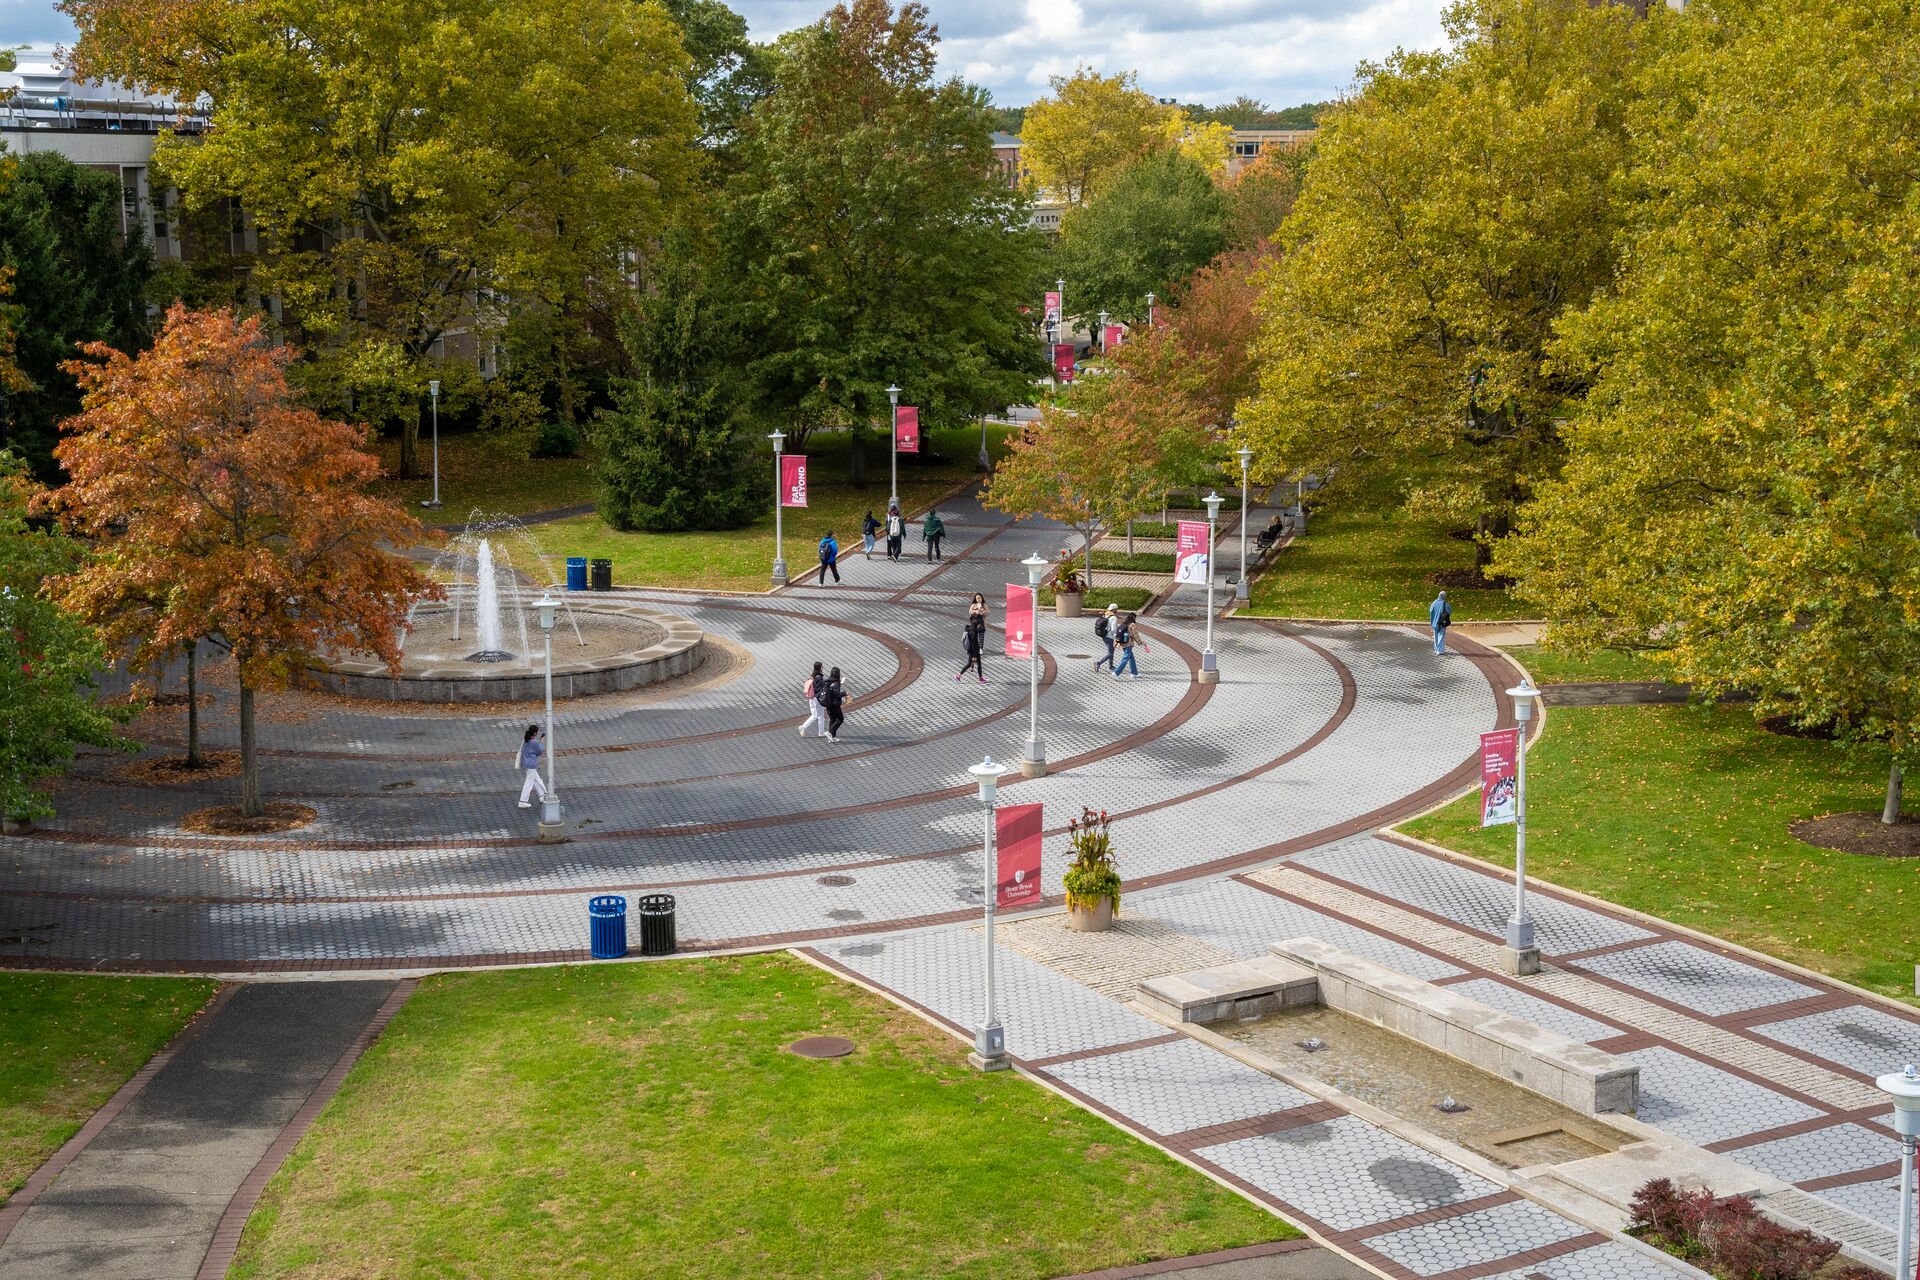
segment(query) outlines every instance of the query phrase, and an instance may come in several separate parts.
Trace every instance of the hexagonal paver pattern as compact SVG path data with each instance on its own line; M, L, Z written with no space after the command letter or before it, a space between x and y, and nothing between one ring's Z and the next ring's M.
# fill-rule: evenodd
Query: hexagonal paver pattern
M1550 1280L1674 1280L1678 1275L1703 1280L1706 1274L1676 1259L1618 1242L1609 1242L1501 1274L1492 1280L1537 1280L1540 1276Z
M1423 1276L1486 1263L1587 1234L1587 1229L1527 1201L1520 1200L1368 1238L1365 1245Z
M1862 1004L1754 1027L1755 1033L1800 1049L1810 1051L1834 1063L1870 1077L1898 1068L1905 1062L1920 1061L1920 1021L1912 1021Z
M1858 1183L1824 1189L1812 1193L1818 1197L1893 1231L1898 1230L1899 1179L1895 1177L1870 1182Z
M1636 990L1701 1014L1716 1016L1740 1012L1819 994L1817 989L1679 940L1586 958L1576 962L1578 968L1616 980Z
M1498 1193L1502 1188L1355 1117L1342 1117L1201 1149L1195 1153L1336 1230L1347 1230Z
M1057 1064L1044 1069L1054 1077L1157 1133L1165 1135L1245 1119L1306 1105L1314 1098L1193 1040L1182 1041Z
M1815 1108L1664 1046L1630 1050L1621 1056L1640 1065L1639 1118L1688 1141L1703 1145L1811 1119L1824 1113Z
M1898 1158L1897 1138L1856 1124L1837 1124L1830 1127L1733 1150L1723 1153L1729 1158L1788 1182L1799 1182L1871 1168Z

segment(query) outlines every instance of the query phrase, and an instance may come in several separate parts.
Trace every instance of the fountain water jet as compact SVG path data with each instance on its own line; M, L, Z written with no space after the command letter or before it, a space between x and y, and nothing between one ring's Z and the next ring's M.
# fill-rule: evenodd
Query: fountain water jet
M500 634L500 608L498 579L495 572L490 540L481 538L475 556L476 597L474 614L480 649L466 657L467 662L484 663L510 662L517 656L502 649ZM453 638L458 639L458 618L456 612Z

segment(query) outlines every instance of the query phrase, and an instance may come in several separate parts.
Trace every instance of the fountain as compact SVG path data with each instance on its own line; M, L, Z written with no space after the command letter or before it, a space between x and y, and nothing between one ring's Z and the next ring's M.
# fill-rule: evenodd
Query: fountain
M399 676L366 654L341 654L310 670L313 683L332 692L389 700L448 703L539 700L545 692L546 651L533 606L542 594L558 599L563 625L556 625L553 641L553 695L563 698L614 692L687 674L703 661L704 632L690 620L655 609L620 603L601 594L576 607L533 535L515 518L476 513L434 558L428 573L447 585L445 601L417 601L409 608Z

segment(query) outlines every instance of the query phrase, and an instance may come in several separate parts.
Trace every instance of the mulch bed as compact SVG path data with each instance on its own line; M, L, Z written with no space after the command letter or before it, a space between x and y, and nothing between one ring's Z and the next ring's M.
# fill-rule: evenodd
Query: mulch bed
M1819 741L1833 741L1836 736L1832 724L1804 725L1797 724L1789 717L1782 714L1763 718L1759 722L1762 729L1772 734Z
M238 805L213 806L187 814L181 820L182 829L198 834L221 835L258 835L302 828L317 818L317 811L308 806L286 802L270 802L263 806L263 814L253 817L243 816Z
M1894 858L1920 857L1920 819L1905 816L1897 825L1882 824L1879 813L1843 812L1799 821L1790 825L1790 833L1802 842L1818 847L1867 856Z
M1426 575L1426 582L1441 588L1457 590L1489 590L1500 589L1511 585L1513 579L1500 576L1489 578L1476 568L1437 570Z
M189 766L185 756L170 756L138 760L121 766L113 771L115 776L130 781L151 784L191 784L228 779L237 776L241 772L242 760L239 751L202 751L200 766Z

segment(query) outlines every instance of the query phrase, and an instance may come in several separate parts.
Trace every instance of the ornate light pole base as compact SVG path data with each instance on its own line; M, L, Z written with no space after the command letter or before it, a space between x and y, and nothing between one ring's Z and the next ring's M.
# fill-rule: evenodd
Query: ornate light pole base
M1197 675L1197 682L1204 685L1218 684L1219 674L1217 667L1217 655L1210 649L1202 653L1201 667Z
M1044 758L1023 758L1019 763L1019 769L1022 776L1026 778L1036 778L1046 776L1047 772L1047 764Z
M1011 1062L1004 1054L996 1057L984 1057L977 1051L968 1053L967 1060L969 1065L982 1072L992 1072L1010 1069Z
M548 822L542 819L537 826L537 842L543 844L554 844L566 842L568 838L565 822Z
M430 509L437 509L441 508L443 504L439 501L431 499L421 501L419 505L423 508Z
M785 560L776 560L772 568L771 579L772 585L777 588L788 585L788 572Z
M1245 604L1250 602L1250 585L1244 577L1235 584L1235 599L1237 604Z
M1197 683L1205 685L1218 684L1219 674L1217 670L1202 669L1197 675Z
M1527 976L1537 974L1541 971L1541 953L1539 947L1518 948L1503 946L1500 950L1500 961L1502 970L1510 976Z

